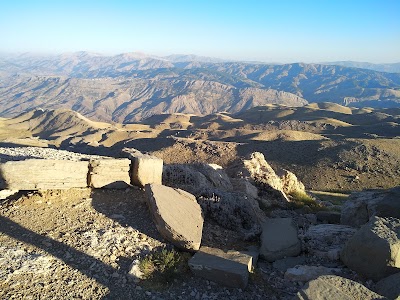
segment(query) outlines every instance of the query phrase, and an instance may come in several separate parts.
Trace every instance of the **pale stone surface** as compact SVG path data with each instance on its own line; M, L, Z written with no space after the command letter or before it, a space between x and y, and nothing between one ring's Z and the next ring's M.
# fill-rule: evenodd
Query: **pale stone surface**
M400 272L395 274L394 274L383 279L376 283L376 290L379 294L388 298L389 299L400 299Z
M387 217L383 218L377 217L373 217L369 222L360 228L347 242L341 253L341 259L344 264L358 273L366 277L376 281L397 272L400 272L400 220L395 218Z
M341 224L348 225L355 227L358 227L366 223L374 216L400 218L400 187L396 187L388 190L370 190L354 193L350 195L347 201L343 204L341 212Z
M215 282L226 286L238 288L245 288L248 282L249 273L252 268L252 257L242 252L231 250L225 252L219 249L206 247L201 247L199 251L189 260L189 267L195 275Z
M331 275L323 275L307 283L296 295L295 299L308 300L353 300L357 299L362 300L369 300L386 299L381 296L370 290L364 286L354 281L339 276Z
M157 184L149 184L145 186L148 205L156 226L161 235L176 246L182 249L191 250L199 250L202 236L203 220L200 206L195 200L193 195L189 196L187 192Z
M257 184L262 190L269 192L270 196L279 201L289 202L288 194L296 192L305 193L305 186L299 181L294 173L284 169L274 170L265 159L264 155L259 152L254 152L238 162L231 167L234 171L234 175L238 177L248 179Z
M283 185L281 179L275 172L265 159L263 154L259 152L253 152L248 158L243 160L243 164L244 168L241 170L242 174L241 175L246 178L252 178L253 180L260 181L265 184L276 190L281 191L283 190Z
M128 159L96 159L90 161L89 166L90 171L89 176L89 186L95 188L127 188L130 184L130 167L131 161Z
M231 180L233 187L234 191L245 193L247 194L253 198L257 198L258 196L258 189L246 179L242 178L232 178Z
M329 268L322 266L297 265L297 266L288 269L285 273L284 278L287 280L294 281L298 281L305 282L316 278L322 275L332 275L341 271L337 268Z
M162 183L163 160L160 159L153 156L144 155L139 157L135 157L133 160L132 176L132 180L133 184L140 186L144 186L151 183L160 184Z
M131 264L129 268L128 274L134 278L135 280L139 280L144 279L144 273L141 271L139 266L140 262L139 260L134 260Z
M277 175L281 178L282 184L282 188L283 192L287 194L296 193L305 193L305 187L303 183L299 180L295 174L285 169L281 169L283 170L278 170Z
M323 258L327 258L331 260L338 260L340 252L343 248L347 240L348 240L356 233L357 229L349 226L344 225L330 224L320 224L318 225L310 226L306 232L304 236L304 249L310 253L316 256Z
M2 200L6 199L11 196L19 192L17 191L19 190L0 190L0 200Z
M261 257L265 259L270 262L289 256L296 256L300 254L301 250L301 244L297 234L297 228L294 224L292 218L277 218L273 219L269 219L265 220L262 224L261 244L260 253Z
M35 190L58 189L63 189L87 187L87 177L89 169L88 165L88 161L47 160L45 159L29 159L21 161L9 161L3 164L0 164L0 173L4 184L4 188L12 190Z

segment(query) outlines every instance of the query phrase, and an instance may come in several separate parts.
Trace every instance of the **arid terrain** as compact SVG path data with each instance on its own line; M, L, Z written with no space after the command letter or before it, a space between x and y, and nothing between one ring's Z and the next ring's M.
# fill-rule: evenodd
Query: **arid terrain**
M257 151L261 152L272 165L293 171L305 184L307 189L314 190L350 192L370 188L389 188L400 184L400 110L396 108L389 109L351 108L329 103L315 103L302 107L291 107L276 105L261 106L236 114L221 113L205 116L181 114L171 114L155 115L139 123L129 124L94 122L73 111L67 110L33 110L13 118L1 119L0 136L3 145L21 145L45 147L54 147L82 153L107 155L118 157L123 147L133 148L153 154L168 163L181 163L198 162L217 163L226 168L239 157Z
M292 218L296 224L303 254L290 261L275 263L260 260L251 274L246 288L229 288L195 276L185 267L168 279L140 280L130 274L135 262L163 249L172 249L172 244L161 236L152 220L143 189L132 187L121 190L79 189L36 191L21 191L0 203L0 251L0 291L0 299L62 299L69 298L92 299L292 299L305 285L305 279L291 279L286 270L298 264L349 279L375 291L380 285L348 268L338 261L315 255L308 237L308 230L314 226L324 226L327 221L317 211L326 210L337 219L338 213L351 192L372 188L383 189L400 185L400 109L350 108L331 103L320 103L297 107L274 105L259 106L236 114L220 113L203 116L179 113L156 115L137 123L123 124L93 121L72 110L32 110L12 118L1 118L0 126L0 162L34 158L68 159L85 154L121 157L123 148L135 148L164 160L164 170L174 170L175 166L197 166L191 163L212 163L221 165L231 179L237 175L237 161L255 152L261 152L273 168L291 170L302 181L313 200L303 200L321 204L274 205L259 185L258 200L264 215L271 218ZM244 227L249 226L248 214L233 191L218 192L211 189L209 193L223 193L219 197L232 197L232 204L221 202L228 207L228 212L206 211L201 245L223 249L245 250L260 244L256 232L233 228L218 213L227 214ZM186 189L195 194L202 188L199 184L182 186L164 175L165 184ZM188 254L179 252L187 264ZM217 198L204 199L200 201L222 201ZM344 237L339 233L341 246ZM70 150L71 154L56 149Z

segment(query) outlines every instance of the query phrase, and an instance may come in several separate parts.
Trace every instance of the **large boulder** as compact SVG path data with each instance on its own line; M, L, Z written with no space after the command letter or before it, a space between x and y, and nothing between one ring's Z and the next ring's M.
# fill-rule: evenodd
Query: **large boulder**
M297 228L293 222L292 218L277 218L273 219L269 219L265 220L262 224L261 245L260 252L260 256L266 260L270 262L286 257L295 256L299 255L301 251L301 245L300 241L298 237L298 232Z
M282 183L282 188L283 192L287 194L298 193L305 193L305 187L303 183L299 180L295 174L285 169L280 169L282 170L277 170L277 174L280 178Z
M400 187L396 187L388 190L370 190L354 193L350 195L347 201L343 204L341 212L341 224L348 225L355 227L358 227L368 222L373 216L388 217L394 217L400 219Z
M394 274L383 279L376 283L376 290L379 294L384 296L392 300L396 299L400 299L400 272L395 274Z
M195 164L170 164L164 166L163 179L163 183L166 185L180 188L188 191L198 196L212 193L216 190L227 191L232 191L233 187L226 172L220 166L213 164L206 164L199 163Z
M148 184L145 188L147 196L147 202L157 228L161 235L176 246L182 249L189 250L199 250L202 236L203 220L201 209L194 196L182 190L168 187L156 184Z
M173 164L164 166L163 179L164 184L170 186L186 190L195 195L205 214L214 219L217 223L226 228L241 231L246 234L258 233L260 221L264 219L264 214L259 207L257 200L249 195L242 192L233 192L233 187L225 171L217 165L197 164Z
M256 187L246 179L242 178L232 178L230 179L233 186L233 189L235 192L244 193L251 197L255 199L258 198L258 191L257 187Z
M130 176L130 167L131 161L128 159L95 159L90 161L89 166L89 186L95 188L111 188L120 189L125 188L129 186L131 181Z
M297 178L295 174L287 170L279 169L275 171L265 159L264 155L259 152L254 152L245 158L238 161L230 167L230 172L235 177L244 178L250 180L262 190L275 199L279 201L288 202L289 200L288 195L294 193L305 193L305 187Z
M259 152L253 152L248 158L243 160L243 168L241 171L241 176L247 178L251 178L255 181L263 184L271 188L279 191L283 191L283 184L281 178L277 175L272 167L268 163L265 159L263 154Z
M304 249L308 252L314 255L322 258L326 258L332 260L338 260L340 253L348 239L352 237L356 233L357 229L349 226L344 225L328 224L320 224L318 225L310 226L304 235Z
M369 300L385 299L385 298L375 293L359 283L346 278L341 277L333 275L324 275L308 282L296 295L295 299L308 300L352 300L356 299Z
M202 208L204 214L215 220L220 225L226 228L248 235L253 236L260 233L260 224L265 218L265 214L260 208L257 200L245 194L231 192L227 192L215 190L214 193L198 197L198 201Z
M400 271L400 220L392 217L373 217L369 222L360 228L347 242L341 254L341 259L344 264L355 271L366 277L377 281L387 276Z
M87 187L87 180L89 169L89 161L83 161L53 160L47 159L26 159L28 160L16 161L10 161L0 164L0 172L3 183L3 188L11 190L36 190L59 189L80 188Z
M245 288L248 282L249 273L252 269L252 256L245 253L233 250L225 251L219 249L206 247L201 247L199 251L189 260L189 267L195 275L215 282L225 286L237 288Z
M141 152L135 149L129 148L124 148L122 151L122 155L132 160L131 175L131 180L132 184L143 187L147 184L162 184L163 160L151 155L141 153Z

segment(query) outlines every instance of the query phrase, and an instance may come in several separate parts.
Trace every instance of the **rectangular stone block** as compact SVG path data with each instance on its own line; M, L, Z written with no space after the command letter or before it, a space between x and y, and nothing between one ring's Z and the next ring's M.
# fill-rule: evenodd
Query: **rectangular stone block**
M134 149L123 148L123 154L132 160L131 176L131 180L132 184L143 187L147 184L162 184L163 160L151 155L143 154L139 151Z
M209 247L201 247L199 251L189 260L189 267L195 275L215 282L225 286L237 288L244 288L247 286L249 274L252 268L252 257L242 252L231 250L224 252L223 250Z
M127 159L96 159L90 161L89 166L90 173L89 174L89 186L95 188L110 188L121 189L125 188L129 186L131 181L130 174L131 160Z
M89 169L89 161L83 161L52 160L38 159L27 159L29 160L17 161L9 161L0 165L0 175L5 189L16 190L36 190L59 189L80 188L87 187L87 177Z

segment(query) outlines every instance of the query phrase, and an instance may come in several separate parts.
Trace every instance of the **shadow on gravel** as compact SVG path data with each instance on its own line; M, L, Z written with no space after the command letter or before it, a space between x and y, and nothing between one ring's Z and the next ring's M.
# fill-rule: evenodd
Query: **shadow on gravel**
M94 209L125 227L129 226L150 237L157 240L163 241L162 237L159 233L153 221L145 201L145 193L141 190L132 188L124 190L93 189L91 194L92 200L92 205Z
M0 231L8 236L25 243L27 243L43 250L61 260L66 264L79 271L83 274L95 280L100 284L107 287L109 290L109 294L104 297L104 299L137 299L137 294L127 288L123 288L115 282L114 283L111 275L115 273L121 272L121 270L117 270L97 259L82 252L62 243L45 236L36 233L3 216L0 216ZM101 272L90 270L93 264L97 265ZM64 258L66 251L70 253L73 260Z

